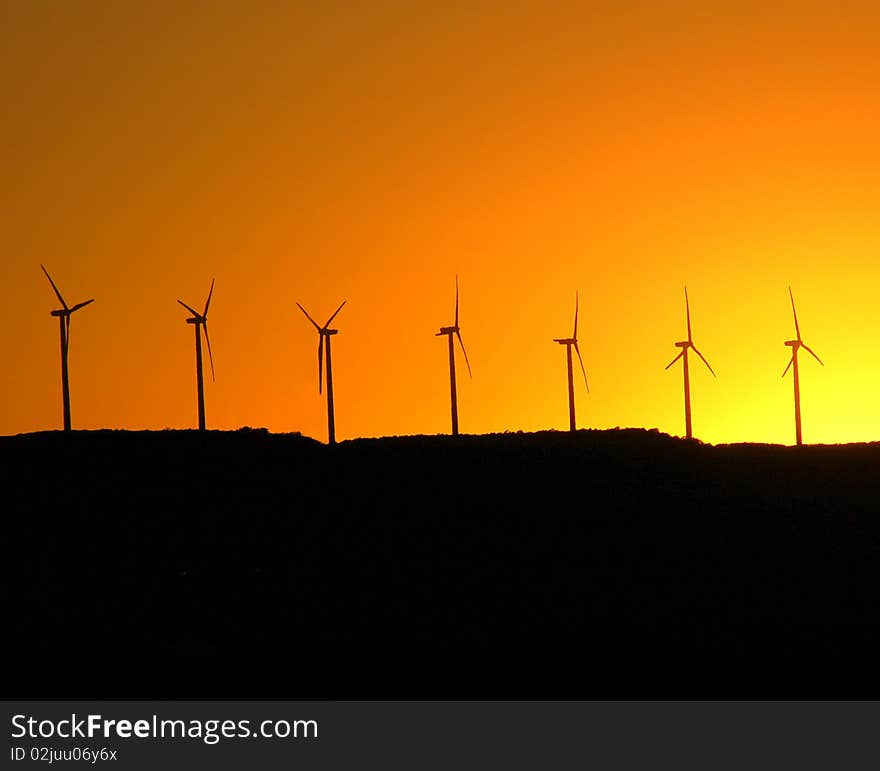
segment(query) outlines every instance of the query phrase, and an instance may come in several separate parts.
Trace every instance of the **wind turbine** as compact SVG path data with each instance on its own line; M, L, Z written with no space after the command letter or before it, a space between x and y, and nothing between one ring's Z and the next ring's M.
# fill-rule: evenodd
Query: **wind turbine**
M472 374L466 351L464 347L459 326L459 295L458 278L456 274L456 287L455 320L454 325L442 327L435 336L447 335L448 339L451 405L452 435L456 437L459 433L458 426L457 396L455 362L453 336L457 337L464 355L470 378Z
M329 326L346 303L345 299L323 326L319 326L298 301L297 304L299 308L316 329L319 335L318 358L319 393L322 392L324 349L324 343L326 338L326 355L327 371L326 375L327 387L328 433L328 444L335 444L335 419L333 395L332 365L331 352L331 336L339 333L337 329L333 329Z
M40 265L63 308L50 311L50 315L59 318L63 410L63 425L64 431L71 431L71 418L68 363L70 322L71 315L78 310L92 303L94 298L69 307L45 267Z
M798 358L798 350L802 347L808 352L824 367L824 364L814 351L802 341L791 288L789 285L789 290L797 339L785 341L785 345L792 348L792 356L782 375L783 379L789 368L793 368L794 393L796 440L798 446L802 445L802 434L800 400Z
M684 390L686 433L687 439L693 439L691 413L688 350L692 348L712 374L716 376L714 371L705 358L696 347L693 342L692 337L689 303L686 285L684 289L686 302L687 330L687 340L676 342L675 347L682 348L680 352L665 369L669 369L679 358L683 359Z
M197 391L199 430L205 431L205 414L202 351L201 344L201 331L203 327L208 350L213 382L215 378L214 367L207 325L207 316L212 296L214 285L213 277L204 309L201 314L178 298L177 302L193 315L185 322L194 325L195 336Z
M576 431L575 407L573 377L572 350L573 346L578 357L583 374L586 389L589 394L589 388L586 374L582 358L579 350L577 338L578 312L578 294L576 291L576 306L574 318L574 330L571 338L558 339L554 339L555 342L566 346L568 392L568 399L570 426L570 431Z

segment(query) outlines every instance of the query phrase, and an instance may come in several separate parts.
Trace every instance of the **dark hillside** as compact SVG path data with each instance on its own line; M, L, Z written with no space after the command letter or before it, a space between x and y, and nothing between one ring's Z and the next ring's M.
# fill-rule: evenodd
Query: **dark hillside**
M243 429L237 432L76 432L0 437L0 455L11 589L7 631L13 643L10 696L361 696L533 696L596 697L878 695L880 682L874 662L880 637L880 515L880 444L789 448L763 445L705 446L642 430L356 440L332 448L298 436Z

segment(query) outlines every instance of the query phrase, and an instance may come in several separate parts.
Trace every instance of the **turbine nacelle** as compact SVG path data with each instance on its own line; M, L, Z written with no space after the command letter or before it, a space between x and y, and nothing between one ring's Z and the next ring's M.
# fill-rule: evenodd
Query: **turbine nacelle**
M65 317L69 319L72 313L94 302L94 299L79 303L71 307L69 307L60 292L44 265L41 264L41 268L48 280L57 298L63 307L49 312L52 317Z
M789 363L784 372L783 377L791 366L800 348L803 348L819 362L823 367L824 364L818 355L807 345L803 341L800 332L798 320L792 291L789 285L789 291L795 329L796 335L796 339L784 341L785 346L792 348L792 359Z
M200 313L192 307L178 298L177 303L193 315L185 320L187 324L196 325L198 334L203 330L209 354L209 360L211 368L212 380L215 380L215 374L212 351L209 336L207 322L207 316L211 302L215 283L215 279L212 278L208 296L202 313ZM200 345L200 336L197 341L197 345ZM202 428L201 421L200 417L200 428ZM201 360L197 366L201 366ZM198 329L201 324L202 330Z
M682 350L666 367L667 370L680 359L685 356L688 349L692 349L697 356L701 359L713 376L716 376L716 374L706 359L697 348L693 341L690 313L688 293L686 286L684 290L686 305L686 316L688 339L675 342L674 346Z
M569 368L571 363L571 347L573 346L578 358L582 372L587 392L589 392L589 388L584 363L579 349L577 337L579 304L579 293L576 291L576 304L574 316L573 335L569 338L554 338L553 341L557 343L568 347L568 355ZM572 430L574 430L573 403L572 401L571 411L571 420ZM569 378L571 378L571 370L569 369ZM569 399L573 399L572 394Z
M458 339L467 367L469 376L473 377L466 350L464 346L459 323L459 292L458 277L456 274L455 285L456 289L455 296L455 301L454 324L452 325L441 327L439 331L435 336L449 336L449 345L453 345L452 335L455 335ZM454 360L450 359L450 367L454 368Z
M296 303L300 310L314 327L319 336L318 357L319 394L323 392L323 381L324 343L325 337L328 338L327 343L327 355L329 364L329 356L330 346L329 337L338 333L337 329L330 328L329 326L343 308L347 301L343 301L322 327L316 322L299 302ZM328 414L332 413L331 401L332 396L328 388ZM334 429L330 428L330 441L332 444L335 440ZM331 374L328 367L328 385L330 382Z

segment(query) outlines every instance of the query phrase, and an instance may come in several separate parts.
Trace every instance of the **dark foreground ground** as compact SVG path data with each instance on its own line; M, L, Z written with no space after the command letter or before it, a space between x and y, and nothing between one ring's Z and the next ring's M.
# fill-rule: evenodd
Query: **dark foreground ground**
M14 697L570 697L655 697L880 696L880 510L880 444L795 448L756 445L704 446L641 430L359 440L329 448L302 437L244 430L236 432L110 432L49 433L0 438L0 461L10 594L4 625L12 646L4 668L5 692Z

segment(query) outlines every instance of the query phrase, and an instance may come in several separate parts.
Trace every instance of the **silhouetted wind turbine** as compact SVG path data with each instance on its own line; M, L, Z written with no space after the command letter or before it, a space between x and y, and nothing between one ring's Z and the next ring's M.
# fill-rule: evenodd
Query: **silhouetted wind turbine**
M785 345L792 348L792 356L782 375L783 379L789 368L793 368L795 415L796 442L798 446L802 445L802 435L800 403L798 357L798 350L802 347L806 350L824 367L824 364L814 351L803 342L801 338L791 287L789 285L789 290L797 339L785 341Z
M215 378L213 360L207 325L207 316L212 296L214 285L213 277L203 313L199 313L190 306L178 299L178 303L191 313L192 317L187 319L186 323L194 325L195 331L195 341L197 388L198 412L199 430L205 431L205 414L201 333L203 327L208 350L212 376L212 382Z
M578 294L576 291L576 306L574 318L574 330L571 338L559 339L554 339L555 342L566 346L567 370L568 396L568 400L570 424L570 431L574 432L576 429L575 406L573 378L572 347L574 348L579 360L582 371L587 392L589 392L589 388L586 374L582 358L579 350L577 338L578 312Z
M337 329L331 329L329 326L346 303L345 299L323 326L319 326L298 301L297 305L307 318L315 327L319 335L318 358L319 394L322 390L324 350L324 343L326 337L327 389L328 433L328 444L335 444L335 419L333 393L331 346L331 336L339 333Z
M453 335L457 337L462 351L464 355L469 374L472 378L472 373L462 339L459 326L459 296L458 277L456 276L455 322L453 326L441 327L439 331L435 336L447 335L448 339L451 405L452 435L457 436L459 432L458 427L457 394Z
M688 350L692 348L714 376L715 372L693 343L690 316L688 294L685 286L687 329L687 340L676 342L675 346L682 350L665 369L669 369L678 359L683 358L684 390L686 433L687 439L692 439L692 425L690 395L689 364L688 359Z
M94 299L79 303L72 307L68 306L45 267L40 265L63 308L51 311L50 315L59 318L61 358L62 391L63 409L63 426L65 431L71 431L71 418L68 361L70 325L70 316L76 311L92 303Z

